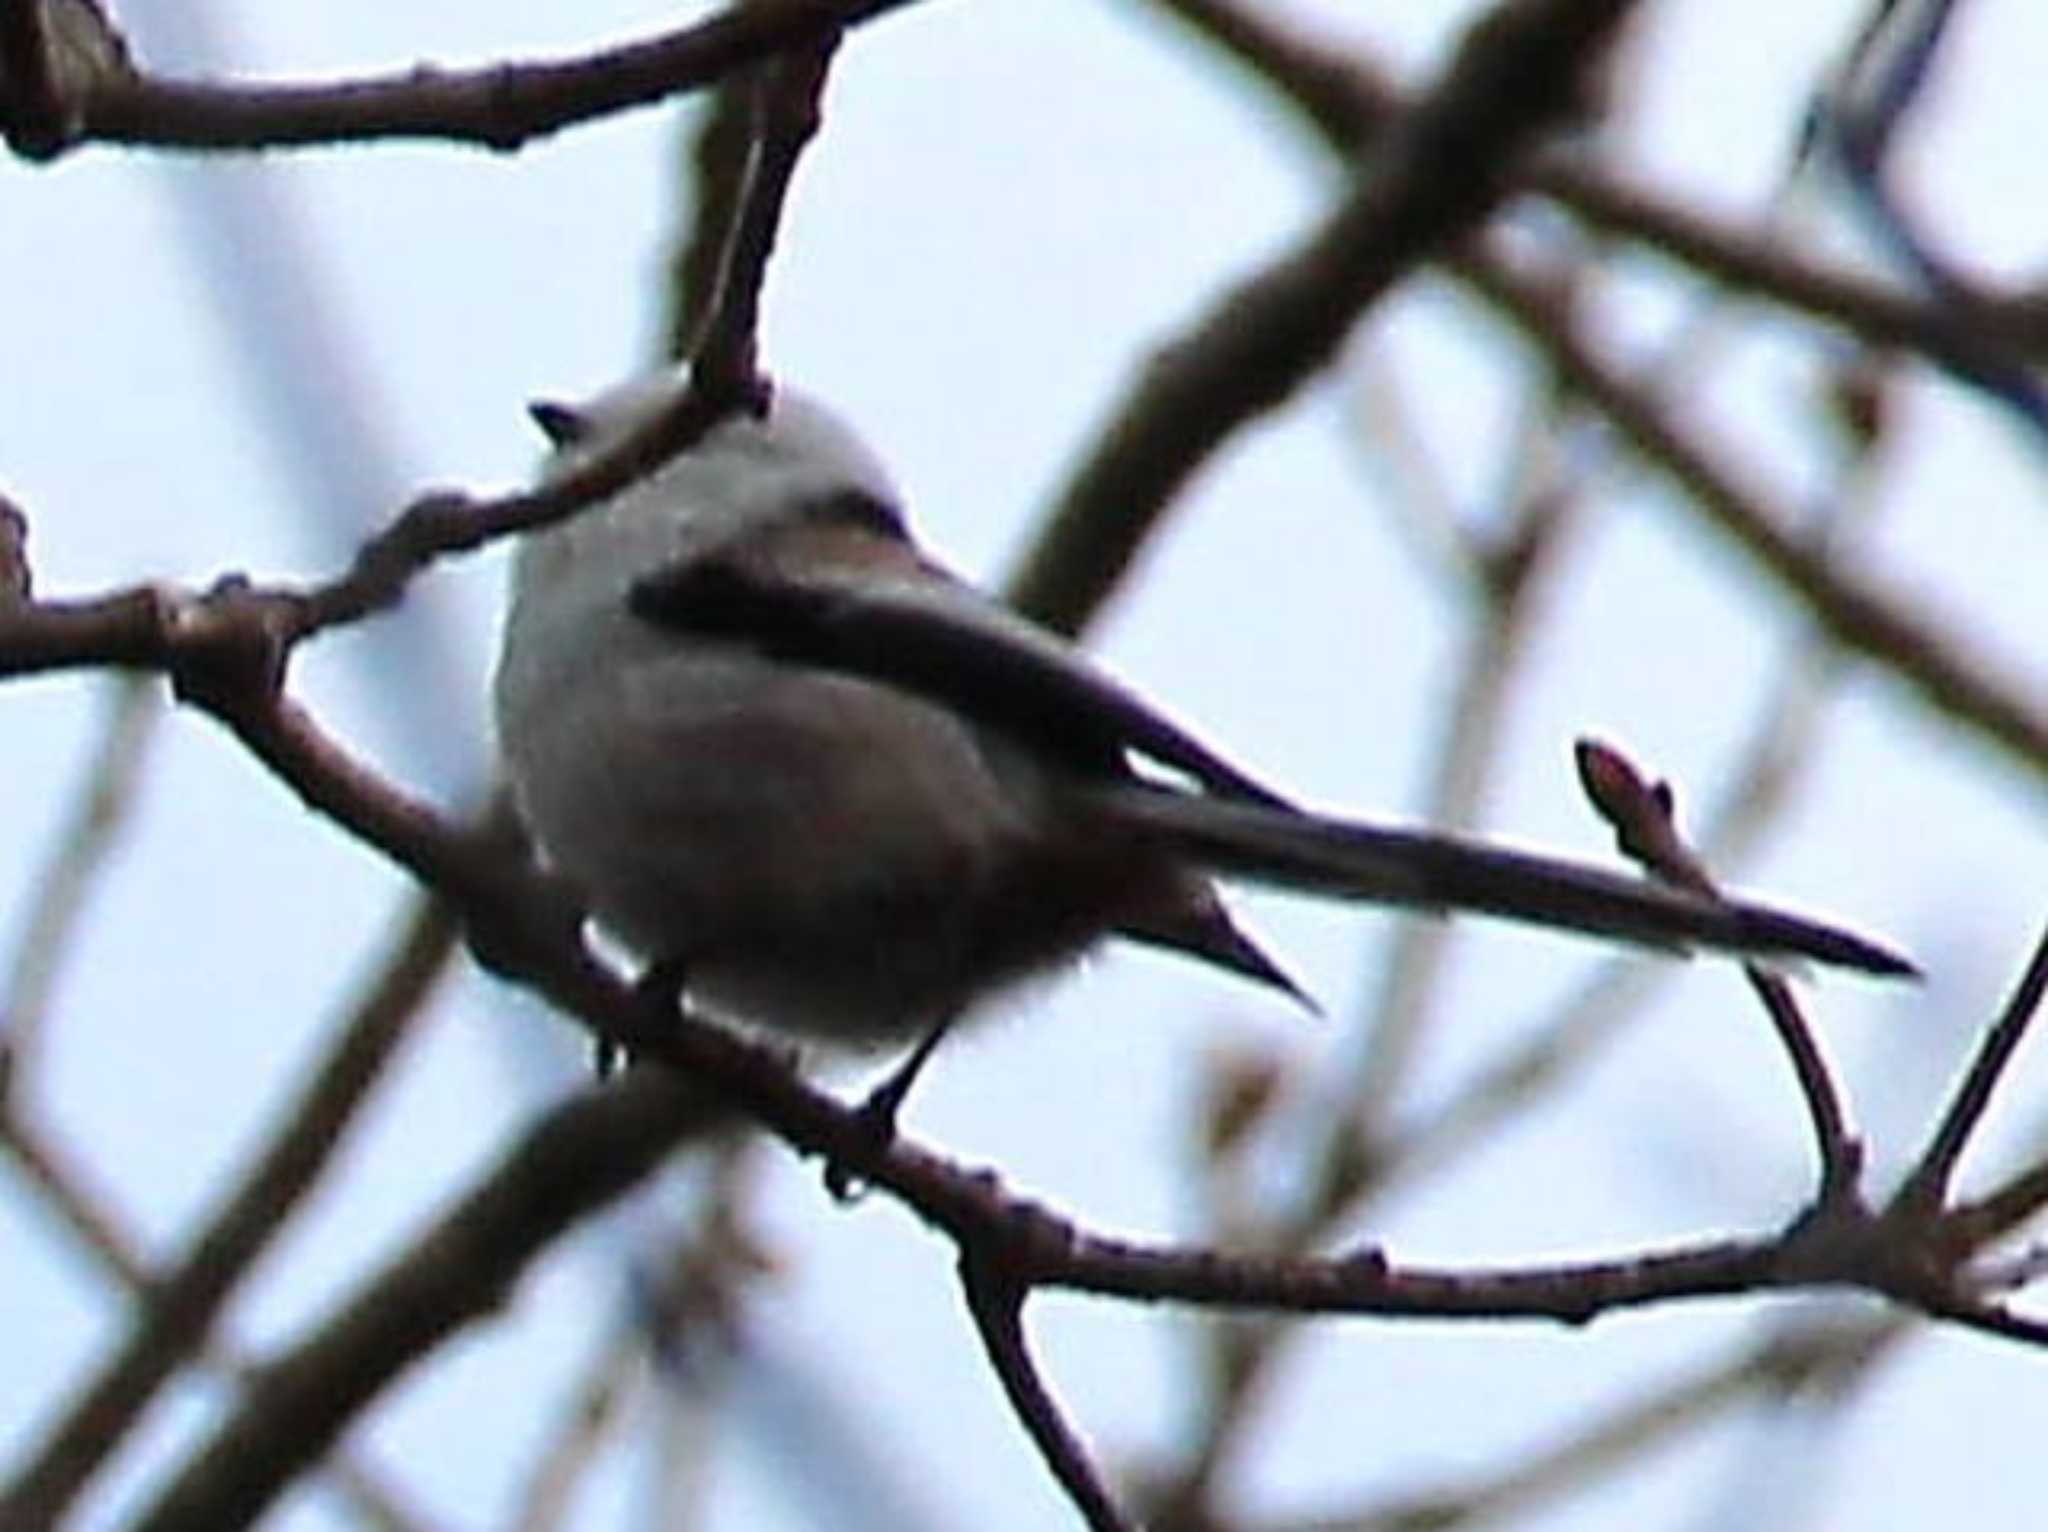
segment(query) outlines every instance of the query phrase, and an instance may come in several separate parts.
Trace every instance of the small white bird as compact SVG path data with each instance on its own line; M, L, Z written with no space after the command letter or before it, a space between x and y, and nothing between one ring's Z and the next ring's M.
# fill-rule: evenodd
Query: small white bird
M693 1001L762 1027L862 1046L933 1034L994 990L1067 961L1110 934L1172 948L1298 995L1293 983L1229 919L1210 875L1240 876L1338 897L1436 910L1469 909L1671 950L1700 945L1767 957L1806 957L1880 973L1912 972L1903 958L1853 934L1778 911L1706 899L1633 877L1452 839L1307 815L1236 771L1101 672L1077 650L948 574L912 542L888 474L849 429L814 401L780 388L765 419L735 418L624 491L522 542L495 685L502 759L523 818L548 861L579 888L602 926L682 980ZM663 371L578 406L535 404L559 473L616 443L687 386L682 371Z

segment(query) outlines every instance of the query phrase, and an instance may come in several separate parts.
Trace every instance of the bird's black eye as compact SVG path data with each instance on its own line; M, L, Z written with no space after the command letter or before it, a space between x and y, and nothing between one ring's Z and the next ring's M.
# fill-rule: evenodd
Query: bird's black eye
M895 505L863 489L849 486L819 497L804 506L805 519L816 524L852 527L903 540L908 534L903 514Z
M589 434L591 423L588 416L573 406L550 400L535 400L528 404L528 413L552 445L559 449L571 446L581 441Z

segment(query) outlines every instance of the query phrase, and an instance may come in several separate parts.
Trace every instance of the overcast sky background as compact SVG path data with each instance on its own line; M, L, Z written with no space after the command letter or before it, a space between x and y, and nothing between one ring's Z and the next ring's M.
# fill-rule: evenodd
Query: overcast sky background
M253 162L84 151L46 169L0 164L0 288L15 365L0 370L0 488L28 512L40 590L84 594L135 580L326 574L358 536L420 486L516 483L537 451L523 401L595 390L653 356L679 126L659 109L564 134L508 158L427 145L322 151ZM1319 215L1332 179L1283 114L1135 3L935 0L858 31L842 50L766 295L766 363L840 406L884 452L930 542L977 577L999 579L1147 352ZM135 824L64 986L36 1097L138 1224L158 1239L187 1228L255 1136L403 905L404 880L298 805L201 717L166 718ZM1357 399L1340 374L1240 440L1204 474L1097 635L1115 667L1255 771L1319 803L1412 816L1461 629L1415 568L1346 422ZM1882 1166L1903 1153L2037 934L2048 870L2040 785L1939 728L1895 687L1861 673L1830 708L1822 757L1770 851L1740 881L1896 938L1930 970L1919 993L1829 981L1813 1001ZM1248 897L1248 917L1330 1010L1325 1026L1187 964L1117 952L945 1052L912 1106L910 1129L1108 1231L1185 1232L1189 1058L1231 1040L1337 1054L1394 921ZM1809 1152L1784 1067L1731 968L1691 964L1628 1046L1452 1182L1391 1206L1369 1232L1414 1260L1533 1260L1773 1223L1803 1194ZM1799 626L1653 485L1618 481L1533 656L1485 823L1519 840L1604 856L1570 774L1569 740L1604 731L1703 797L1737 759ZM1028 1530L1068 1516L989 1374L957 1297L950 1253L884 1199L834 1208L808 1168L773 1150L763 1217L789 1267L751 1312L765 1353L817 1371L929 1525ZM1440 1325L1335 1326L1277 1400L1248 1458L1247 1503L1306 1506L1474 1469L1566 1430L1576 1406L1625 1397L1761 1322L1750 1302L1654 1311L1576 1331ZM565 1083L571 1032L465 968L318 1204L263 1268L234 1325L252 1345L283 1341L472 1175ZM1824 1529L2035 1526L2048 1393L2039 1356L1959 1335L1927 1335L1799 1466ZM2041 692L2048 683L2048 539L2038 450L1983 400L1915 374L1870 558ZM1625 158L1668 190L1730 213L1759 208L1781 176L1806 92L1854 29L1856 3L1652 3ZM527 1283L504 1321L435 1358L362 1437L446 1526L502 1526L522 1469L618 1299L602 1241ZM1990 278L2041 272L2048 17L2032 4L1972 6L1897 167L1925 222ZM404 664L375 633L342 634L302 654L294 681L335 730L452 805L476 791L502 556L447 564L414 592L439 648ZM238 71L296 76L541 55L674 25L674 5L262 6L210 3ZM1427 280L1379 310L1344 372L1390 361L1462 505L1486 505L1514 419L1501 333ZM124 1318L17 1188L0 1193L0 1311L10 1314L0 1448L9 1461ZM1051 1381L1112 1461L1174 1439L1188 1382L1164 1316L1060 1300L1031 1310ZM106 703L98 680L66 677L7 687L0 771L0 931L12 937ZM1583 943L1476 927L1417 1089L1437 1097L1597 958ZM1740 346L1698 407L1790 501L1823 483L1810 346ZM1734 1424L1532 1527L1734 1527L1758 1444ZM779 1408L764 1386L720 1437L712 1528L828 1525L745 1412ZM1417 79L1439 59L1451 6L1293 4ZM114 1525L212 1416L213 1397L181 1390L82 1525ZM297 270L305 299L266 317L285 375L252 368L230 323L257 290L227 279L238 262ZM1663 266L1641 261L1614 330L1645 346L1686 311ZM119 4L146 63L191 62L193 6ZM626 1453L601 1476L576 1526L634 1526L647 1466ZM2039 1046L2014 1070L1990 1146L2048 1118ZM272 403L302 383L333 436L285 443ZM344 1524L304 1492L275 1523L298 1532ZM251 231L222 241L221 195L237 198Z

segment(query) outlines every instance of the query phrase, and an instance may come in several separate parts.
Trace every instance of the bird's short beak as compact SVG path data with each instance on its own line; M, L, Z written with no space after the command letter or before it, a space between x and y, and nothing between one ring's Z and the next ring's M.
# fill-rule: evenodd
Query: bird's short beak
M572 406L551 400L534 400L527 405L529 415L555 448L565 448L575 444L588 434L589 421L581 411Z

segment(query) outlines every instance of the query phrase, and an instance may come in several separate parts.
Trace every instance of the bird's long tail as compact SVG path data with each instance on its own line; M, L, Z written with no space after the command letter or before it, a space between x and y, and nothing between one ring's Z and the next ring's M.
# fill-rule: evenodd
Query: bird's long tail
M1668 885L1553 858L1488 846L1450 836L1345 821L1264 805L1205 798L1132 784L1119 784L1090 792L1090 801L1116 823L1138 829L1213 872L1329 896L1429 910L1476 912L1673 951L1707 947L1765 960L1804 958L1885 976L1918 972L1906 958L1878 943L1832 925L1764 906L1697 895Z

